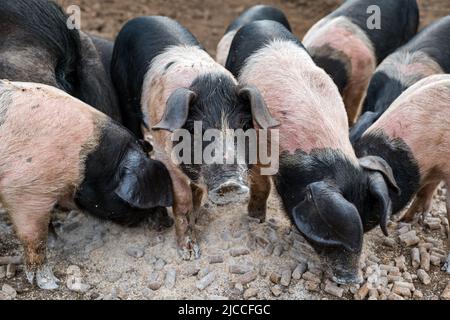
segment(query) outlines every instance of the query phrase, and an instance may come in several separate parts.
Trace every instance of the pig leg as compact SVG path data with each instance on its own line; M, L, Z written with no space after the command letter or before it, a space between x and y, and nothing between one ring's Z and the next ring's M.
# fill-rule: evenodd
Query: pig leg
M173 193L173 211L175 223L176 236L180 254L183 260L197 259L200 255L200 251L193 233L192 222L192 216L194 207L193 200L193 196L189 180L180 169L171 162L168 161L163 164L165 164L169 172L172 181Z
M402 219L407 222L412 222L415 218L417 213L421 213L425 214L431 211L432 206L432 202L434 193L440 182L434 182L427 184L420 189L415 198L411 206L404 215Z
M260 220L260 222L264 222L266 217L267 201L270 194L271 186L270 181L270 177L268 176L261 175L260 168L255 166L250 173L250 198L248 208L248 213L250 217L255 218Z
M58 284L59 280L54 276L52 270L46 263L46 246L51 213L53 206L52 201L46 201L42 199L34 201L29 204L23 199L17 199L8 203L17 203L17 205L9 206L10 217L16 231L16 233L24 248L26 268L26 274L28 281L33 282L35 275L37 284L41 289L52 290L58 288Z

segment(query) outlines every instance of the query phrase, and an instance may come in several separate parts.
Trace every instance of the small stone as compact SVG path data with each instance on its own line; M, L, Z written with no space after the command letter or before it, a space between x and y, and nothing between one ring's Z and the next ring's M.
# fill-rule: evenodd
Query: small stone
M271 273L270 277L270 281L275 284L278 284L279 283L281 279L281 275L275 272Z
M441 295L441 299L446 300L450 300L450 281L444 290Z
M344 290L336 285L330 281L328 281L324 289L325 292L329 294L340 298L343 296Z
M280 283L283 286L288 287L290 283L291 279L292 273L290 269L284 269L286 270L282 271Z
M432 253L430 256L430 261L432 265L440 267L444 261L445 259L445 257L443 256L441 256L435 253Z
M252 298L252 297L256 297L258 294L258 290L254 288L250 288L246 290L245 291L243 295L244 299L247 299L245 300Z
M405 226L403 227L402 227L397 231L398 235L402 235L410 231L411 229L411 227L409 226Z
M271 255L272 255L274 248L273 244L272 243L268 243L270 244L267 244L264 250L263 256L264 255L266 257L270 256Z
M394 258L395 264L395 266L400 270L398 271L402 271L402 272L406 270L406 258L403 256L399 256L401 257Z
M263 236L259 235L258 234L255 238L257 244L261 246L263 248L264 248L271 242L268 239Z
M242 284L245 285L256 280L258 273L255 269L237 277L236 280L237 281Z
M3 284L2 289L2 293L7 296L7 298L11 299L15 299L17 295L17 291L11 286L7 284Z
M17 269L15 264L8 264L6 268L6 277L7 279L11 279L11 278L15 277L16 273L16 271Z
M66 285L69 290L72 291L82 293L86 292L90 289L89 285L82 282L81 271L80 267L76 265L70 265L66 270L67 277L66 281Z
M152 290L155 291L160 289L163 283L163 276L162 272L152 272L149 277L148 283L148 287Z
M171 268L167 270L165 282L165 286L170 289L174 288L176 283L176 270L172 268Z
M392 294L391 292L387 298L389 300L403 300L405 299L401 296L397 294L392 292Z
M187 265L182 273L186 276L194 276L198 274L200 270L200 268L196 265L190 264L192 265Z
M274 247L273 254L274 256L279 257L282 255L284 248L283 250L283 245L279 244L278 244Z
M399 285L398 282L396 282L393 287L392 292L399 295L404 297L409 298L411 297L411 291L409 288Z
M2 265L0 265L0 280L5 278L6 276L6 266Z
M369 296L368 300L378 300L379 298L379 294L377 289L370 289L369 292Z
M389 247L393 248L394 246L395 248L395 240L391 238L384 238L383 241L383 245Z
M411 283L413 282L412 275L408 272L404 272L402 275L402 276L407 282Z
M306 272L307 268L307 264L305 263L299 263L295 269L294 270L292 274L292 278L295 280L297 280L301 279L302 275Z
M201 269L200 270L197 275L198 279L200 279L204 277L211 272L211 270L209 266L207 266Z
M319 282L311 281L306 281L305 283L305 287L307 290L316 292L320 291L320 284Z
M281 287L278 285L276 285L272 287L271 290L272 294L276 297L279 297L282 293Z
M251 252L246 248L234 248L230 250L230 255L233 257L241 256L243 255L247 255Z
M419 290L415 290L413 294L413 298L416 299L422 299L423 297L423 293Z
M417 272L417 275L421 282L425 285L429 285L431 283L431 279L430 277L425 270L421 269L420 268Z
M210 264L214 264L223 263L224 259L222 255L213 255L215 256L210 256L209 258L209 262Z
M235 287L235 288L239 293L240 295L243 291L244 293L244 286L239 282L237 282L234 287Z
M159 258L154 264L154 270L159 271L163 269L166 264L166 263L163 259Z
M414 248L412 249L411 250L411 254L412 266L413 268L418 269L420 266L420 252L418 248Z
M431 260L430 259L430 255L422 246L420 249L419 247L420 255L420 268L428 272L430 269Z
M213 272L211 272L209 273L197 282L196 286L199 290L203 290L213 283L212 282L215 280L215 273Z
M136 258L140 258L144 256L144 249L139 247L129 247L126 249L126 253L130 256Z
M321 281L321 279L316 275L309 271L306 271L302 276L302 278L308 281L317 282L315 283L320 283Z
M248 266L249 265L244 265L240 264L238 265L234 264L229 266L229 272L233 274L244 274L252 270L252 267Z
M356 300L364 300L367 296L369 292L369 289L368 284L366 281L361 287L356 294L355 297Z
M416 233L417 232L413 230L406 233L400 235L399 237L401 242L407 246L412 246L417 244L420 242L420 238L417 237Z

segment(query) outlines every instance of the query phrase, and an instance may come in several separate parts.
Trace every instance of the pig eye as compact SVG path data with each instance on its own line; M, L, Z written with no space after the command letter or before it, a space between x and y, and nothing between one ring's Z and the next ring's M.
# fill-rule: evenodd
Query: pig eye
M313 200L312 194L310 189L308 187L306 191L305 200L306 200L310 202Z

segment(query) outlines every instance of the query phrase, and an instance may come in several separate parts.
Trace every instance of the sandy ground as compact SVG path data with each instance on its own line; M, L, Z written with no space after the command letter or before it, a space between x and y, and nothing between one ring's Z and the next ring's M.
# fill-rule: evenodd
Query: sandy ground
M7 291L17 299L93 299L243 299L335 299L339 297L350 300L356 296L384 299L407 298L439 299L450 279L441 269L443 262L442 256L446 251L446 234L448 227L444 202L445 190L440 190L436 197L432 213L414 225L391 222L391 241L387 240L378 229L366 235L362 263L366 281L363 287L337 287L329 282L317 257L299 234L294 230L281 209L276 194L270 198L267 223L257 224L246 216L246 204L237 204L231 207L217 207L207 204L198 220L197 226L202 252L201 259L191 262L181 262L177 255L173 228L160 232L155 231L151 223L132 229L126 229L110 223L101 222L78 212L55 212L54 222L59 238L55 241L50 241L49 260L61 282L60 289L50 292L39 290L26 283L22 265L7 278L5 267L0 266L0 298L8 298ZM340 4L337 0L281 0L273 1L229 0L220 2L203 0L182 1L144 0L59 1L64 5L79 4L82 10L82 30L112 39L126 20L136 16L148 14L167 15L178 20L192 31L212 54L227 25L246 7L261 2L274 4L285 10L297 36L301 37L311 25ZM22 250L8 222L6 213L0 209L0 257L20 255ZM423 24L450 13L450 0L420 0ZM417 276L417 266L411 263L411 252L420 246L424 252L421 257L435 257L429 269L430 283L425 286ZM408 248L398 236L409 232L416 233L419 241ZM81 282L80 292L69 290L65 281L75 279ZM428 223L432 218L442 222L432 231ZM81 271L81 276L68 276L77 265ZM410 294L399 289L399 283L406 283ZM426 261L422 261L425 265L419 267L427 269ZM367 286L373 289L365 293ZM209 283L205 289L198 288ZM11 292L10 285L16 293Z

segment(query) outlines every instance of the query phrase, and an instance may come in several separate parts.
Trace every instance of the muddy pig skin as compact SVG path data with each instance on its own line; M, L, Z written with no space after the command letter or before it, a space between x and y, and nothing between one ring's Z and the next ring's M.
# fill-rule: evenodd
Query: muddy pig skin
M216 60L220 64L225 66L229 52L230 46L237 31L242 27L247 24L255 21L264 20L269 20L276 21L282 24L291 32L291 27L286 16L283 11L275 7L268 5L255 5L245 10L241 15L231 22L226 31L225 34L220 41L217 47Z
M373 155L381 157L387 161L393 170L395 178L401 191L401 195L391 194L393 213L399 213L415 195L415 200L404 216L403 220L412 221L418 213L426 213L431 211L433 195L439 183L443 180L449 187L450 179L450 166L448 162L450 155L450 75L433 75L418 82L405 91L389 108L364 134L355 146L357 155L363 157L369 155ZM447 196L447 212L450 218L450 198ZM450 272L450 268L447 264L447 272Z
M150 159L140 143L132 136L130 132L102 113L56 88L40 84L6 81L0 80L0 200L6 209L15 229L17 235L24 247L27 278L32 283L35 276L38 286L44 289L56 289L57 282L46 262L46 245L51 212L55 205L70 208L79 208L99 218L111 220L120 224L133 225L159 212L172 204L171 182L168 172L162 163Z
M0 12L0 79L8 79L12 81L32 82L50 85L63 90L77 98L101 111L117 121L121 122L121 117L118 99L107 68L102 64L102 52L97 51L92 38L83 32L75 29L71 30L67 26L68 17L57 4L52 1L42 0L2 0Z
M382 221L380 217L387 215L389 208L383 205L382 199L385 199L387 186L383 176L391 176L388 166L381 159L374 157L363 159L366 163L359 163L349 140L348 124L343 101L335 84L325 71L317 66L299 41L288 30L278 23L270 21L259 21L247 25L239 30L232 44L226 66L235 74L240 74L239 80L242 85L253 85L259 88L270 112L281 124L279 128L280 170L273 178L285 209L295 225L327 263L330 267L333 279L341 283L360 282L359 261L363 239L363 232L369 230ZM262 178L251 192L251 200L260 206L264 206L269 194L270 186L264 187L265 182ZM372 208L375 219L367 222L361 215L365 198L374 199ZM364 170L368 165L372 167L372 171ZM381 223L382 229L386 231L386 225Z
M252 128L252 116L267 127L273 125L264 104L259 104L260 93L253 88L239 87L237 81L232 74L210 57L191 33L177 22L167 17L149 16L130 20L122 29L116 39L111 70L115 85L118 90L125 124L135 135L142 137L151 137L156 159L162 161L168 169L173 183L175 224L179 253L184 260L199 258L200 253L192 228L192 213L200 209L204 193L208 192L208 198L213 202L220 205L232 203L248 194L247 177L248 167L244 164L222 164L218 163L206 164L202 161L191 164L186 161L179 163L172 158L172 151L176 144L171 141L172 132L188 132L192 141L196 139L195 127L199 122L204 130L214 129L220 132L219 140L227 141L232 128L246 130ZM228 146L217 156L227 160L235 158L234 148ZM207 143L201 142L202 151L207 147ZM191 160L195 158L194 152L189 152Z
M337 85L344 99L350 125L354 123L360 112L361 107L370 79L376 67L384 58L409 40L416 34L419 23L419 10L416 0L347 0L339 8L315 24L307 33L303 39L303 43L312 56L314 61L330 75ZM373 24L378 14L380 25Z
M436 74L450 73L450 44L448 40L450 36L450 15L431 24L423 30L409 42L387 57L380 65L377 69L370 82L367 95L363 105L362 114L360 118L351 130L350 136L353 143L360 138L363 133L374 123L405 90L419 81L429 76Z

